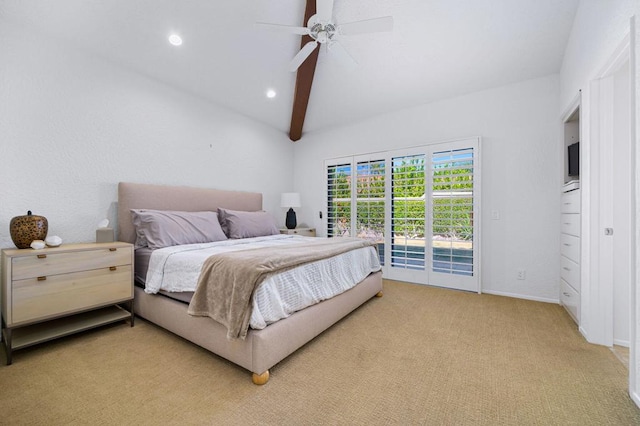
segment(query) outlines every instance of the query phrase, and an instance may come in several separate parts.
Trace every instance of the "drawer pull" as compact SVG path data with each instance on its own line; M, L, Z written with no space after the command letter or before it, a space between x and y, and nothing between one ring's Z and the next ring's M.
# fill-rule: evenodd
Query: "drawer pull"
M38 253L37 258L42 259L46 258L48 256L45 254L39 254Z
M44 281L46 280L46 276L39 276L38 278L37 276L37 281Z
M567 297L571 297L571 295L569 293L565 292L563 292L563 295Z
M571 269L567 267L563 267L564 270L568 271L572 270Z
M571 223L567 222L562 223L565 225L571 225Z
M115 251L118 249L116 248L109 248L109 251Z
M571 244L567 243L563 243L564 246L571 246Z
M118 268L116 266L112 266L110 267L109 268L110 271L114 271Z

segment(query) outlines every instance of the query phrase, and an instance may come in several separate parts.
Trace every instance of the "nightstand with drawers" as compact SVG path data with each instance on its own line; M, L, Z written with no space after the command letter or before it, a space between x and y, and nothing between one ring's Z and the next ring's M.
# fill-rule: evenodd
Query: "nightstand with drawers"
M12 364L12 351L32 345L122 320L128 320L134 326L133 297L133 245L126 243L113 242L105 243L69 244L58 247L39 250L25 249L2 249L2 334L7 356L7 364Z
M312 237L316 237L316 232L315 228L298 228L292 229L282 228L284 229L280 229L280 234L298 235Z

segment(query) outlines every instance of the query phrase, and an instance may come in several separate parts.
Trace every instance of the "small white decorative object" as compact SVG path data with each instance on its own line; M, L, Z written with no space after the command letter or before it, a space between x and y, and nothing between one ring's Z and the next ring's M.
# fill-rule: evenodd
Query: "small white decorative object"
M58 236L50 236L45 239L45 241L46 245L50 247L56 247L61 245L62 241L62 239Z
M106 219L104 219L98 223L97 228L107 228L109 224L109 220L105 218Z
M30 247L37 250L45 248L46 244L45 245L45 241L41 240L35 240L31 242Z

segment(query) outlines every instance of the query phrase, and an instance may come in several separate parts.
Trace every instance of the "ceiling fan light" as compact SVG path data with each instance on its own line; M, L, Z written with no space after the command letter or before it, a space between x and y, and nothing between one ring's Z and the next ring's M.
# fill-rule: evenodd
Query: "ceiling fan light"
M175 46L180 46L182 43L182 38L178 35L174 33L169 36L168 39L170 43L171 44Z

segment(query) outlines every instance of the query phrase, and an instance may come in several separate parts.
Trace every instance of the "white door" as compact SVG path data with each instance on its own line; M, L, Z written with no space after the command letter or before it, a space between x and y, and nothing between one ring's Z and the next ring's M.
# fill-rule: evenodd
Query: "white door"
M636 242L634 222L634 191L633 178L636 165L632 140L632 128L633 106L630 87L629 41L627 38L608 62L601 76L590 83L588 95L589 109L586 166L583 191L588 190L588 200L584 205L588 215L584 231L585 260L582 272L581 319L580 325L589 342L609 346L614 345L629 346L633 343L631 324L633 311L630 303L635 274L634 251Z
M474 139L432 145L415 149L392 152L390 156L390 171L387 175L390 189L388 211L389 220L386 244L391 249L386 251L385 277L418 283L470 291L479 291L479 203L478 140Z

